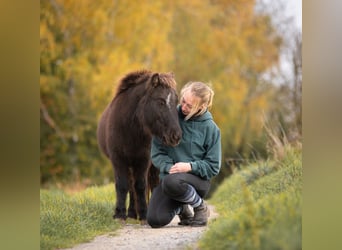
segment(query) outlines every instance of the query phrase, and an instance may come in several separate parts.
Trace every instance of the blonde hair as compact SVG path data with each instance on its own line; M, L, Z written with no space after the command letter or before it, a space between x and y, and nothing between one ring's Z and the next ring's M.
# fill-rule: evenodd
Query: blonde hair
M207 84L200 82L188 82L187 84L182 87L180 94L180 99L182 102L184 94L188 92L189 91L196 97L200 100L196 103L194 103L189 113L185 118L185 120L187 120L194 116L198 116L201 115L211 108L213 100L214 92L211 87L210 88Z

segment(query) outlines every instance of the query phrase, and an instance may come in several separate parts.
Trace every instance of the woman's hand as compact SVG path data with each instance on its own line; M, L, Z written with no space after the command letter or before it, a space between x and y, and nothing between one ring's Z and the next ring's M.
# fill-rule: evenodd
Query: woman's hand
M179 162L175 164L170 168L169 172L170 174L177 173L187 172L191 171L191 165L192 164L183 162Z

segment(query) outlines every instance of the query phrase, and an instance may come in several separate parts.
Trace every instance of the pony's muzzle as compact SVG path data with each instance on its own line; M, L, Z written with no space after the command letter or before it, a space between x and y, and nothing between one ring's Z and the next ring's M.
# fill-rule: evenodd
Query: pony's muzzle
M163 136L163 140L165 144L169 146L174 146L172 147L176 146L180 143L181 139L181 133L171 133L166 136Z

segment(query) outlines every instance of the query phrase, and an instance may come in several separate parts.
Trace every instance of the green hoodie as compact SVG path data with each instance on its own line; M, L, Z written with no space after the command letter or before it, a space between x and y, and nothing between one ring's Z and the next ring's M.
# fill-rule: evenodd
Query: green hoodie
M180 144L175 147L166 146L156 137L152 138L151 157L153 165L159 169L160 173L159 177L162 178L169 173L170 168L177 162L190 162L192 169L189 173L199 176L204 179L208 180L215 176L219 173L221 165L221 139L220 130L213 120L212 114L208 111L197 117L193 117L186 121L179 105L178 107L179 121L182 132L182 138Z

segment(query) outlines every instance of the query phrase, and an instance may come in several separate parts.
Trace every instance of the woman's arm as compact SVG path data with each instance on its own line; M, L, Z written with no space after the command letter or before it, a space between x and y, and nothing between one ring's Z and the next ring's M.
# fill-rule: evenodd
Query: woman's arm
M190 162L191 166L191 170L190 172L208 180L215 176L219 173L221 165L221 136L220 131L218 128L214 130L212 135L208 137L207 147L207 151L205 156L204 159Z

